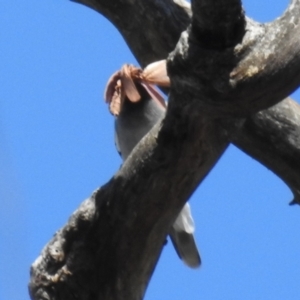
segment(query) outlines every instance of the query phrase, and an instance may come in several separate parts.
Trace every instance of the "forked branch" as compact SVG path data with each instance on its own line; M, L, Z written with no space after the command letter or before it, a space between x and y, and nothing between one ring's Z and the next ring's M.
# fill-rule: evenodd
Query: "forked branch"
M191 26L182 34L175 50L169 57L168 64L172 84L169 99L169 106L165 120L159 124L139 143L121 169L112 180L93 194L78 210L45 248L32 267L30 288L32 299L142 299L160 253L168 230L183 205L220 157L231 139L244 150L268 166L286 181L296 194L300 189L300 183L297 174L298 165L292 165L291 157L300 157L299 124L299 107L288 101L262 112L256 112L277 103L300 84L299 42L299 1L294 0L284 15L273 23L262 25L244 18L239 1L232 1L232 10L225 7L225 1L214 1L193 1L194 18ZM188 26L189 14L171 0L160 1L104 0L77 0L99 11L116 25L140 62L144 64L163 58L174 48L181 32ZM210 13L214 19L220 18L225 27L220 33L207 17ZM289 138L281 135L281 126L285 125ZM199 7L204 16L199 19L195 14ZM273 137L261 143L261 137L269 134ZM226 18L227 14L234 16L237 12L236 18ZM272 160L266 157L273 151ZM250 141L255 141L257 152ZM280 147L274 147L274 135L276 142ZM265 153L265 147L269 147L269 153ZM294 105L295 115L290 111ZM288 176L283 175L288 170Z

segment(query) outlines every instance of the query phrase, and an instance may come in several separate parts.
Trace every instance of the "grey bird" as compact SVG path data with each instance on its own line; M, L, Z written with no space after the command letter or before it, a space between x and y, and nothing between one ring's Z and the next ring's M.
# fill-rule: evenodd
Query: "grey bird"
M135 146L151 129L156 123L164 117L166 109L165 101L155 88L153 82L165 86L169 85L169 80L166 76L165 62L160 62L149 65L144 71L131 65L124 65L121 70L113 74L109 80L106 89L105 96L106 100L109 104L111 113L115 116L115 141L116 147L124 162ZM183 260L185 264L192 268L196 268L200 266L201 262L200 256L193 235L195 228L189 204L187 202L178 216L169 233L175 249L179 257Z

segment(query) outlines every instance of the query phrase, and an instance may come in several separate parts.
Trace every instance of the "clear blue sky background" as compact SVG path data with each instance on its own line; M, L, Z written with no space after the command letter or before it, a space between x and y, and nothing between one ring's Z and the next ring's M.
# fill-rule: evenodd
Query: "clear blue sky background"
M103 92L107 78L124 63L136 63L117 30L105 18L88 8L68 1L34 0L0 0L1 17L0 24L0 198L0 300L29 300L27 289L29 277L29 267L55 232L66 223L69 216L92 191L109 180L122 162L114 149L113 134L113 120L103 100ZM191 203L197 228L196 238L201 250L204 265L198 270L191 270L183 265L177 257L170 242L165 248L147 292L146 300L170 299L239 300L265 300L300 299L300 258L299 254L300 238L299 222L300 208L287 206L293 195L280 179L260 164L237 149L231 146L211 173L192 198ZM281 14L288 4L287 0L268 1L248 0L243 2L247 15L259 21L270 21ZM299 101L300 94L295 93L293 97Z

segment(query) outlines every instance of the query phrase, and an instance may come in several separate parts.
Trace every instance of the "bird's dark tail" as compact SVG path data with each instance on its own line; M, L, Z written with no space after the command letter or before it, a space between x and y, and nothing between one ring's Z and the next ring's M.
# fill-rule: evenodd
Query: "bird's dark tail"
M186 203L172 226L170 233L170 236L173 243L175 249L178 255L188 266L192 268L196 268L200 266L201 260L195 241L193 234L195 229L195 227L190 207L188 203Z
M183 260L185 264L192 268L196 268L200 266L201 262L201 260L195 241L193 234L188 233L184 231L178 231L174 229L174 227L171 228L170 236L175 249L179 257Z

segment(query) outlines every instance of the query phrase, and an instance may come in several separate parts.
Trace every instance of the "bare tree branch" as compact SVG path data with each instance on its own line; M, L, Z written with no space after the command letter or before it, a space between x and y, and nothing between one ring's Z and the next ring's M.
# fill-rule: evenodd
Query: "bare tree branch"
M121 23L123 18L129 18L130 13L124 16L122 6L118 3L127 3L128 6L131 1L127 0L103 1L105 0L76 0L76 1L91 7L105 16L112 20L112 22L120 31L138 60L142 66L159 59L167 57L168 53L173 50L177 42L182 31L186 29L190 21L186 9L179 6L172 1L165 0L157 1L142 1L143 8L136 9L135 5L131 5L132 15L137 16L134 20L130 17L130 21ZM300 185L296 175L288 162L280 158L284 156L282 149L289 149L290 153L294 153L294 159L300 161L299 151L300 147L299 140L300 132L297 127L293 128L295 142L288 142L280 132L275 133L277 142L283 146L272 153L275 159L269 162L269 153L265 151L266 147L270 149L274 149L274 142L268 139L264 139L266 144L255 143L258 151L253 151L253 147L251 143L244 144L243 140L248 139L253 142L257 132L262 132L263 125L259 126L256 122L252 122L252 116L245 124L245 126L251 122L252 126L242 127L239 135L234 137L232 142L239 147L243 144L242 149L254 158L263 163L276 174L285 181L292 190L294 194L295 200L299 198L296 191L300 189ZM287 23L289 29L292 25L293 33L296 28L294 24L298 24L298 17L292 16L290 8L294 6L294 1L283 16L275 21L278 30L280 33L280 27ZM273 109L260 112L261 119L268 118L268 125L273 128L285 126L281 122L282 119L273 118L269 118L265 115L274 113ZM257 55L263 56L268 55L269 64L274 65L278 52L273 55L269 55L269 50L265 51L258 51ZM290 106L290 110L296 110L299 115L298 105L291 100L283 100L283 106ZM286 39L279 37L283 52L288 51L288 45ZM280 78L281 86L289 83L295 79L287 80L285 75ZM285 119L289 119L291 114L286 115L287 111L283 109L280 113ZM286 175L287 169L289 174L295 174L294 180L287 180ZM270 98L278 96L278 91L274 91L268 94ZM272 23L264 25L260 24L261 30L266 27L271 27ZM297 35L292 43L299 43ZM134 25L134 31L130 32L129 27ZM283 67L285 60L278 60ZM163 27L157 26L154 24L161 24L163 21ZM144 41L145 32L147 35L147 42ZM149 48L149 42L154 46ZM279 99L283 99L285 97L280 95ZM295 56L289 54L290 59ZM268 135L268 129L264 129ZM296 2L297 6L299 6L299 1ZM260 156L256 155L259 150ZM248 94L252 94L253 89ZM158 13L159 6L161 8ZM140 14L141 10L144 14ZM262 98L266 95L262 94Z
M219 48L230 47L241 41L245 32L245 22L244 13L242 9L242 5L240 0L218 0L214 1L206 0L193 0L192 5L193 14L192 23L193 33L197 38L203 47L208 48Z
M219 7L212 6L213 1L193 2L195 10L202 9L203 19L194 16L192 26L185 31L168 61L169 72L172 84L166 118L151 131L137 146L113 179L84 202L65 227L58 232L32 266L30 289L32 299L142 299L160 253L167 233L183 205L220 157L231 139L244 150L268 166L287 182L296 194L299 190L299 179L295 179L299 163L293 165L293 156L299 156L299 108L294 115L291 108L296 105L289 100L246 119L242 118L278 102L300 83L298 58L299 14L299 1L294 1L284 16L272 24L261 25L244 18L239 2L232 0L232 10L219 0ZM102 13L116 25L142 64L165 57L175 44L182 29L186 27L188 20L188 13L170 0L163 1L99 0L78 0ZM225 27L220 33L209 18L209 13L216 19L220 17ZM208 49L200 38L204 36L210 42ZM283 37L288 41L289 51L279 39ZM225 17L234 13L238 14L233 19ZM285 56L277 55L280 50L285 51ZM282 127L287 135L282 136ZM218 35L221 41L216 43ZM261 53L260 48L268 52Z
M300 31L300 22L294 21L300 13L300 2L296 0L291 3L289 8L280 19L266 25L262 25L247 18L245 29L241 14L237 13L239 23L233 18L224 18L232 12L228 7L224 12L225 16L221 22L226 30L220 30L217 25L199 34L192 22L192 28L183 33L175 49L169 58L169 73L174 84L174 89L188 91L191 98L201 102L201 108L216 113L246 116L276 104L296 89L300 78L300 43L299 39ZM209 15L218 1L209 1L202 9L203 15ZM216 44L214 40L222 41L218 36L223 33L226 38L225 44ZM241 31L237 30L237 24L240 24ZM241 33L246 29L241 42ZM207 48L206 39L210 40ZM204 33L205 42L201 39ZM233 47L227 46L235 42ZM233 11L239 10L233 7ZM201 23L205 23L205 17Z
M188 116L173 112L168 116L161 131L159 124L142 140L114 178L106 185L97 191L90 199L86 200L70 219L67 225L55 235L53 239L44 249L41 255L32 266L30 289L32 299L142 299L169 229L185 202L212 167L228 145L226 132L220 129L218 122L210 122L198 113L191 121Z
M300 178L299 174L300 168L300 105L288 98L269 109L260 112L247 119L243 126L241 131L239 131L237 136L233 136L232 142L242 150L259 161L267 167L273 170L291 189L294 194L294 199L292 203L300 203Z

